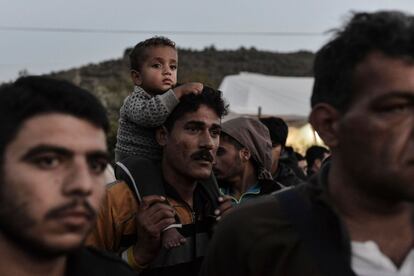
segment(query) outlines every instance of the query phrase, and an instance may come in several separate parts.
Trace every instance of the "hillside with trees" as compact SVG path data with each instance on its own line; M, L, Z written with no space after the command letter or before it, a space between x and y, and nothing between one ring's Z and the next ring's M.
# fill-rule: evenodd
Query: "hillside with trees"
M291 53L279 53L263 51L259 51L253 48L248 49L242 48L235 50L216 50L214 46L201 50L179 49L179 62L178 81L182 83L192 81L196 81L201 82L211 87L218 88L222 80L226 75L237 74L243 71L259 73L270 75L291 76L312 76L312 63L314 58L314 54L310 52L302 51ZM122 58L106 61L96 64L90 64L85 66L64 71L51 73L50 76L55 78L68 80L94 93L99 97L106 108L107 108L111 123L111 129L108 139L108 144L112 152L115 144L119 109L123 100L132 90L132 85L129 74L129 65L128 54L131 49L127 49Z

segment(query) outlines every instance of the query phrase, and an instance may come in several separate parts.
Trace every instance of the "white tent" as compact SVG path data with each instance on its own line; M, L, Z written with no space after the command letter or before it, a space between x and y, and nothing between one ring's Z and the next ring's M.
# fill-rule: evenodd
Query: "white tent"
M242 116L274 116L283 118L289 124L289 135L287 141L287 145L291 145L298 151L302 153L311 145L318 144L323 144L317 134L307 122L308 116L311 110L310 103L311 92L314 80L312 77L293 77L271 76L254 73L241 72L240 74L227 76L223 80L219 88L223 93L224 97L230 105L230 114L224 120Z
M313 82L313 77L292 77L270 76L254 73L241 72L241 74L226 76L223 80L219 88L223 93L224 97L230 105L231 117L243 115L256 116L276 116L281 117L290 122L295 121L305 122L310 112L310 99Z

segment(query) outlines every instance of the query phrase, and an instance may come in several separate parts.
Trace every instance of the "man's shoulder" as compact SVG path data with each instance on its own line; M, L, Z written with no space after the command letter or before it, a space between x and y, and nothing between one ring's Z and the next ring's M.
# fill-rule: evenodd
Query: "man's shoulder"
M114 197L114 198L118 198L123 197L121 198L129 197L133 197L132 191L125 181L121 180L117 180L113 182L106 185L106 190L107 194L108 194Z
M278 195L286 192L290 190L295 190L305 201L308 204L313 201L313 197L310 191L311 187L307 184L303 184L293 188L291 188L280 190L253 200L235 208L235 210L222 220L219 226L220 231L225 232L227 236L237 228L237 233L241 233L241 237L244 235L248 235L250 240L254 236L264 238L268 235L274 235L276 232L282 240L284 236L291 236L294 231L294 227L288 216L286 215L284 207L282 206Z
M293 192L297 193L307 204L314 201L314 196L309 185L304 184L300 186L281 191L252 200L238 207L220 222L213 236L209 251L205 260L201 275L303 275L307 273L311 275L320 275L312 258L309 254L301 236L285 209L284 200ZM291 264L298 264L296 267Z
M269 235L274 235L277 231L280 235L289 234L292 229L292 225L288 219L286 218L281 209L277 198L273 195L265 195L265 196L255 199L240 206L236 207L236 209L226 217L223 220L220 224L217 230L226 234L222 235L228 237L235 234L233 229L237 228L237 235L241 239L248 237L248 239L253 241L258 238L262 239L267 237Z
M125 214L125 216L130 216L137 208L138 203L130 187L123 181L119 180L115 182L107 185L106 190L106 194L105 203L107 207L118 211L116 212L118 215Z
M279 166L278 174L276 175L274 180L279 182L283 184L285 186L296 186L305 182L299 178L295 173L292 168L287 165L283 163L280 163Z
M121 259L115 255L107 252L102 251L92 248L82 248L70 257L69 262L69 268L70 272L69 275L95 275L99 276L104 275L136 275L136 273Z
M234 275L238 274L249 275L245 271L254 271L261 275L272 275L269 271L276 267L280 267L279 263L286 259L286 254L291 254L300 248L300 239L292 224L282 211L281 207L276 197L272 195L265 195L259 198L254 199L236 208L221 221L215 231L205 263L202 275L224 275L229 274ZM224 261L221 260L228 258L229 255L233 257Z

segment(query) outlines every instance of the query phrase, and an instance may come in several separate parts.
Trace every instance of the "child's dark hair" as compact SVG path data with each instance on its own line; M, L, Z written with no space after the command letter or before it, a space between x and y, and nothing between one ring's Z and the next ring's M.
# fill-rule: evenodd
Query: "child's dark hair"
M163 46L170 47L174 49L176 49L176 47L175 42L165 37L160 36L156 36L154 37L153 37L138 43L135 46L129 55L130 63L130 69L132 70L139 71L143 63L147 57L147 49L153 47Z

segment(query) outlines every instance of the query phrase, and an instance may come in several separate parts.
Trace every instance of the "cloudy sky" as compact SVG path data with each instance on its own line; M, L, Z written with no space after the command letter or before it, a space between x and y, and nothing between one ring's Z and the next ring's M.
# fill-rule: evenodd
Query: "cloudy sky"
M15 79L19 71L25 69L32 74L47 73L121 57L125 48L130 47L142 40L154 35L165 35L171 38L182 48L200 49L213 45L218 49L236 49L242 46L247 48L254 47L261 50L288 52L302 49L316 51L329 37L326 31L339 26L349 15L351 11L370 11L390 9L414 13L414 1L410 0L222 0L169 0L98 0L0 0L0 82Z

